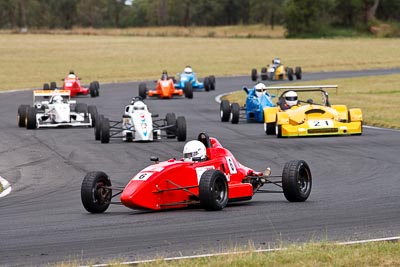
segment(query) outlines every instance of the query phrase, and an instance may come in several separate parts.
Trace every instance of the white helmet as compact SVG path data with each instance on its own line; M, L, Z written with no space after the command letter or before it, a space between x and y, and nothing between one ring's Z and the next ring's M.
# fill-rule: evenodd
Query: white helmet
M201 142L197 140L192 140L185 144L183 151L183 157L185 161L193 161L193 158L200 159L198 160L202 160L206 159L206 149L205 145Z
M147 110L147 108L145 104L141 101L138 101L133 104L133 108L135 111L138 110Z
M285 100L286 104L290 107L296 105L297 105L298 101L298 96L296 92L294 91L288 91L285 95Z
M55 103L62 103L63 101L63 100L62 96L58 95L54 95L52 98L52 101L50 102Z
M281 63L279 58L275 58L273 61L273 63L279 65Z
M68 79L75 79L76 77L77 76L73 74L69 74L68 77Z
M266 89L267 88L265 84L261 83L259 83L255 86L255 90L256 94L258 97L262 95Z
M192 72L193 72L191 67L189 66L188 66L184 68L184 73L188 74L192 74Z

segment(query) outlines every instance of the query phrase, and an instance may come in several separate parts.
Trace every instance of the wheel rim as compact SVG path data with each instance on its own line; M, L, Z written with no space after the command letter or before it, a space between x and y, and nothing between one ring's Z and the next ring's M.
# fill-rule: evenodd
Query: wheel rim
M110 198L110 193L109 189L106 188L104 183L102 182L98 182L95 187L94 193L94 197L95 203L99 204L100 205L104 204L108 202Z
M226 185L222 179L217 179L215 182L212 190L216 201L219 203L223 203L226 198Z
M299 172L298 180L297 184L300 191L301 192L304 194L305 194L309 191L310 187L310 175L307 169L303 167L302 167Z

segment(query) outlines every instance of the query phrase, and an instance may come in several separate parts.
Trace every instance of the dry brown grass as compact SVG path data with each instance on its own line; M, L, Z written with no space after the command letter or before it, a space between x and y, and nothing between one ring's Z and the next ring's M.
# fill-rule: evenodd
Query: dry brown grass
M313 71L322 71L400 67L400 39L322 39L318 40L290 39L240 39L218 38L188 38L76 35L9 34L0 34L0 90L23 88L41 87L44 82L61 79L70 69L74 69L85 81L98 80L102 82L117 82L147 79L155 79L164 68L173 74L181 70L186 64L190 64L200 76L213 74L219 76L224 75L249 74L251 68L265 66L274 56L280 56L284 64L291 66L301 65L305 73Z

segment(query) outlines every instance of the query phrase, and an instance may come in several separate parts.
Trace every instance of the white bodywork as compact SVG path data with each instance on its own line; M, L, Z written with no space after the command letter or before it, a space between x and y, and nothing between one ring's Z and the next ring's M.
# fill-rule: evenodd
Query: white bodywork
M33 105L37 111L36 118L36 122L37 128L48 127L71 126L92 126L92 119L90 113L78 113L74 111L71 107L73 107L77 104L75 100L70 100L70 90L36 90L33 94ZM60 96L62 97L62 101L54 101L55 97L59 97ZM47 97L50 99L48 100L40 100Z
M137 101L133 104L129 105L126 105L122 123L122 129L123 141L153 141L155 137L158 139L160 139L161 130L157 130L154 135L152 115L148 110L146 105L141 101Z

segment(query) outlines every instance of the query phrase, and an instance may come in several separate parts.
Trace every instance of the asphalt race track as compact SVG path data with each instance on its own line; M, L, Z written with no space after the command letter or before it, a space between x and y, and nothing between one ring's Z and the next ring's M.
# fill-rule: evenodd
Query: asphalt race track
M184 115L187 121L188 140L195 139L200 131L204 131L217 138L223 146L229 148L241 163L260 171L270 166L274 174L281 174L284 163L292 159L305 159L310 166L313 177L313 188L309 200L304 203L288 203L282 194L257 194L252 201L230 205L221 212L207 212L200 208L157 212L131 210L123 206L112 205L106 213L96 215L87 213L81 204L80 191L82 179L88 171L102 170L109 174L114 185L124 186L137 172L151 163L149 157L154 154L164 160L174 157L180 158L185 143L170 139L152 143L124 143L115 140L109 144L101 144L95 141L92 128L73 128L28 130L17 127L17 109L20 104L31 104L33 94L29 91L11 92L0 94L0 175L9 181L13 188L12 193L0 199L0 266L35 266L64 261L71 263L105 263L112 259L127 261L218 252L252 244L256 248L266 248L289 243L322 240L345 241L396 236L400 235L400 151L400 131L370 128L365 128L363 136L279 139L274 136L266 136L262 125L242 122L237 125L219 122L219 106L214 99L218 94L238 90L244 85L252 86L250 77L217 78L216 92L195 92L193 100L185 99L162 100L150 99L146 102L152 112L164 117L167 112L175 112L177 116ZM114 119L120 119L124 107L138 92L138 83L101 85L99 98L79 98L78 101L96 105L100 113ZM378 71L321 73L304 74L305 84L314 84L306 80L381 74L400 73L400 69Z

